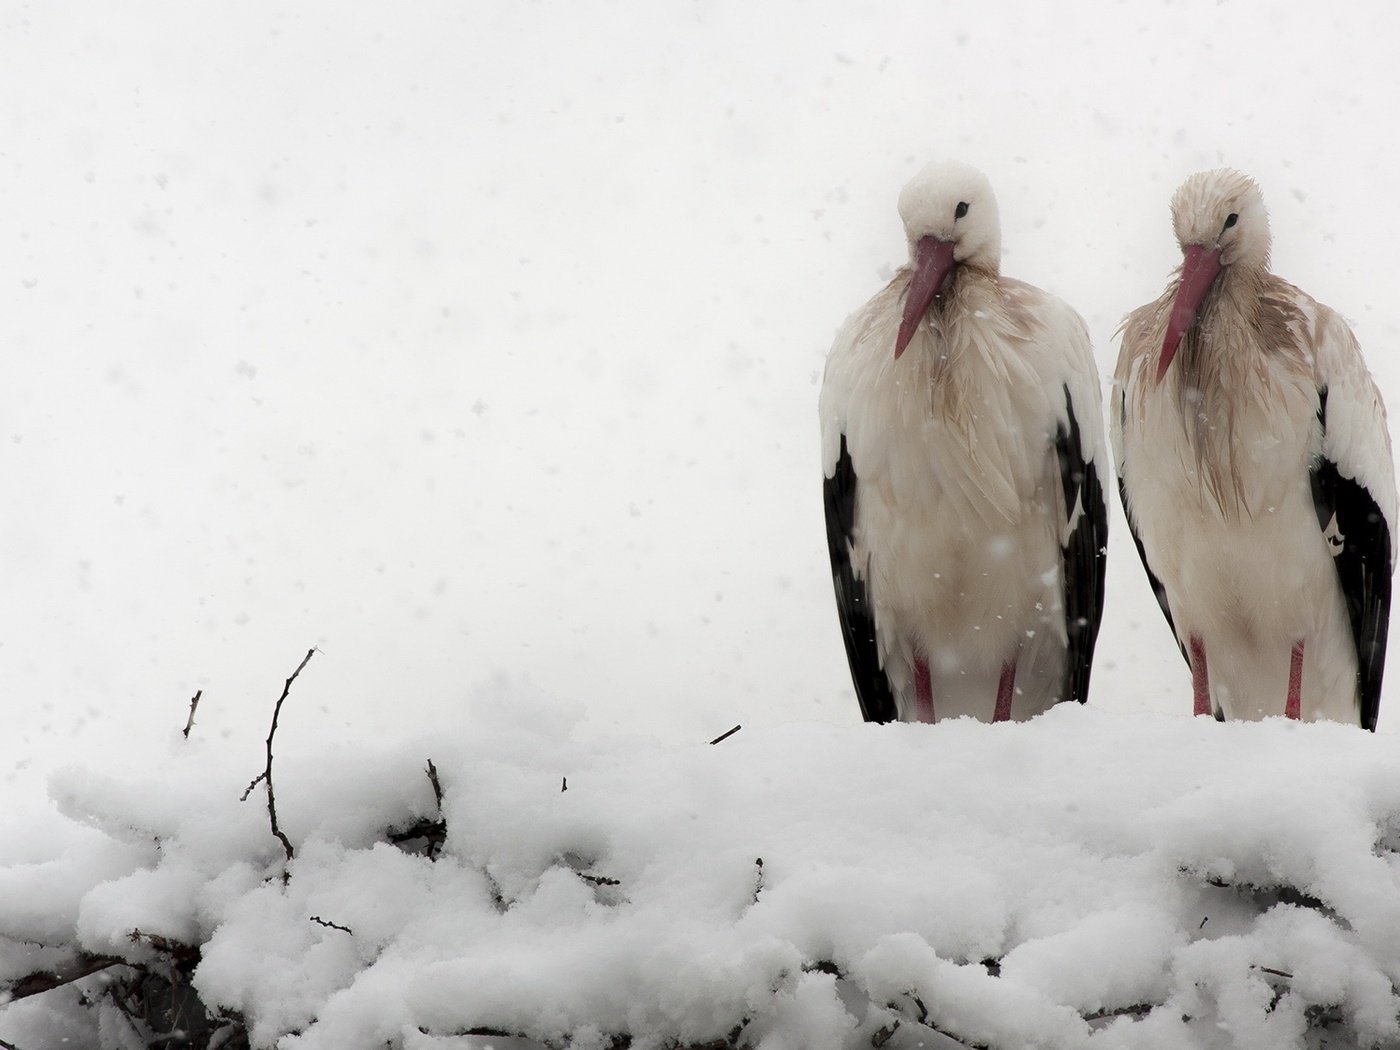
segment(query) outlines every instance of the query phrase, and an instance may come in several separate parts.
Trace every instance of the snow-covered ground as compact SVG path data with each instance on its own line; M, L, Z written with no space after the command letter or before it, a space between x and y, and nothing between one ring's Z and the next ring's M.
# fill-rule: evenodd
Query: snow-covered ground
M73 768L55 776L57 804L85 830L42 829L30 842L40 861L0 869L0 980L73 955L35 943L155 964L159 939L204 946L193 983L205 1003L239 1013L255 1045L297 1050L463 1047L469 1030L519 1034L557 1046L603 1048L624 1034L640 1049L734 1041L767 1050L869 1047L877 1031L895 1029L889 1046L1185 1048L1400 1046L1400 738L1329 724L1237 724L1062 706L1032 723L790 727L742 731L720 743L664 746L627 738L579 743L570 719L545 718L537 697L504 693L517 716L482 717L476 733L326 750L289 746L275 760L279 820L296 852L290 864L271 833L262 794L237 800L255 772L218 742L173 739L118 775ZM94 1011L81 1011L71 985L0 1010L0 1037L28 1050L93 1044ZM425 770L431 758L443 790L446 848L435 860L387 845L385 831L440 814ZM126 1047L127 1024L109 1004L103 1018L104 1046Z
M133 0L119 14L81 3L0 8L0 331L6 511L0 522L0 686L10 743L0 773L167 732L202 687L206 727L255 747L264 705L292 657L316 643L326 659L303 697L323 734L349 740L429 724L460 727L461 698L501 670L588 705L588 732L640 727L669 740L697 739L721 724L856 719L833 612L821 521L815 403L819 372L837 324L881 284L904 250L894 203L900 184L931 157L959 156L987 170L1002 202L1006 271L1058 292L1086 316L1106 375L1120 317L1161 290L1176 260L1166 203L1184 174L1226 162L1258 176L1273 214L1276 269L1352 319L1386 394L1400 400L1393 230L1400 228L1392 122L1400 85L1389 42L1400 36L1400 11L1382 2L1315 8L1245 3L849 4L448 2L195 5ZM1183 669L1121 528L1114 533L1095 702L1114 710L1185 710Z
M1159 292L1176 260L1166 201L1189 171L1229 163L1259 178L1273 217L1275 269L1351 319L1385 395L1400 404L1394 229L1400 8L1375 2L1319 8L1266 3L850 4L453 2L194 5L138 0L115 7L77 3L0 6L0 416L6 512L0 518L1 864L5 915L110 940L145 905L191 930L225 915L230 936L259 936L318 886L349 886L356 863L404 873L392 913L282 934L323 960L321 994L359 970L388 996L390 952L443 952L445 971L472 965L451 931L499 945L505 920L465 904L454 925L434 926L433 893L470 901L475 870L494 862L522 901L509 920L573 953L634 958L633 980L661 980L658 953L717 980L777 979L746 954L728 972L685 956L692 937L642 947L626 914L695 891L696 943L741 948L764 922L784 966L820 960L798 905L863 880L886 890L849 903L910 899L900 927L944 959L921 970L908 940L874 953L897 919L851 910L842 990L880 998L884 979L972 980L950 942L909 916L915 902L944 917L926 859L940 842L962 859L960 923L1005 953L1003 980L967 993L1009 1023L1044 1007L1076 1032L1077 989L1043 986L1033 934L978 912L968 870L1002 849L1033 855L1041 839L1007 839L1020 823L967 818L970 838L941 836L943 781L898 781L901 801L841 784L860 770L977 770L986 807L1049 812L1018 794L1021 769L1068 754L1050 798L1094 787L1096 826L1046 816L1045 846L1123 890L1125 922L1160 922L1154 1002L1183 994L1235 944L1189 930L1192 878L1159 872L1216 836L1238 836L1259 877L1305 878L1261 839L1354 804L1309 850L1352 828L1354 869L1381 878L1362 841L1392 745L1387 700L1376 739L1322 727L1197 727L1184 670L1121 526L1114 531L1092 709L1027 727L868 731L857 725L825 567L814 403L823 357L839 321L881 284L904 251L893 201L903 180L931 157L957 156L987 170L1001 200L1007 273L1052 289L1085 314L1106 375L1121 315ZM1358 982L1341 999L1374 1005L1365 974L1397 975L1363 908L1315 891L1336 913L1282 911L1249 927L1238 959L1290 972L1309 935ZM282 728L289 823L301 848L288 892L253 885L275 855L241 789L260 765L268 709L295 658L319 645ZM821 888L782 859L790 835L784 770L816 798L841 786L869 818L813 843L812 864L852 867L845 842L881 837L866 866ZM384 820L424 808L423 750L450 780L451 851L438 865L362 850ZM556 816L533 831L473 808L464 787L554 778L554 755L578 758ZM607 858L631 905L589 902L552 858L568 825L634 836ZM719 812L726 782L748 788L727 862L704 857L722 838L697 816L694 886L663 853L679 831L642 804ZM745 1006L769 1019L832 1012L828 975L812 972ZM636 774L636 810L589 795L587 769ZM1103 944L1115 922L1069 906L1045 927ZM765 849L766 890L724 936L707 918L743 904L753 859ZM1185 1010L1200 1019L1266 1004L1271 994L1235 969L1240 999ZM195 690L204 690L190 757L163 751ZM98 831L55 825L44 784L62 766L57 795ZM165 828L163 853L112 839L124 824ZM1160 838L1172 791L1201 840ZM1213 777L1238 777L1257 803L1238 809L1208 792ZM478 750L510 732L546 734L542 750ZM986 892L1013 917L1027 907L1009 874ZM219 994L249 994L231 941ZM0 1038L39 1008L40 996L0 1011ZM1045 877L1076 902L1093 886L1051 866ZM680 983L648 1017L659 1026L686 1002ZM161 873L91 891L88 884L151 864ZM695 774L671 786L643 779L669 761ZM712 751L687 749L742 721L745 731ZM1318 994L1294 988L1267 1024Z

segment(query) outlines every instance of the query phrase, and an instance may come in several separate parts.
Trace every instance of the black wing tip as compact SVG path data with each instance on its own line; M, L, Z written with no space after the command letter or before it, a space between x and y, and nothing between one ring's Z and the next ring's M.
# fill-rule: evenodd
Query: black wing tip
M1067 422L1056 429L1055 445L1066 514L1072 514L1077 501L1082 513L1062 550L1062 568L1067 645L1065 674L1060 701L1087 704L1095 646L1101 623L1105 589L1108 530L1107 507L1095 462L1084 457L1081 434L1070 389L1067 383L1063 387Z
M1319 528L1325 529L1335 516L1343 544L1333 559L1355 645L1360 726L1374 733L1378 720L1392 590L1393 546L1388 524L1370 491L1354 478L1343 477L1337 463L1321 456L1309 474ZM1318 421L1325 435L1327 427L1328 389L1324 386L1318 389Z
M850 559L850 546L854 527L857 479L843 433L834 474L824 479L824 501L828 543L836 602L850 672L863 718L866 722L885 723L897 720L897 708L894 696L880 662L874 619L869 609L865 585L856 575Z

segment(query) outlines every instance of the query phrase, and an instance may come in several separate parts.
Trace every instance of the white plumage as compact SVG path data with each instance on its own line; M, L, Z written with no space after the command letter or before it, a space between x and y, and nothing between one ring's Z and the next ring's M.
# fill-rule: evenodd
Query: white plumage
M1101 606L1106 516L1098 472L1106 461L1097 376L1085 324L1072 309L1047 292L1000 276L1000 228L995 198L984 175L964 165L948 163L929 166L904 188L899 203L910 250L910 264L842 326L829 355L820 400L828 536L842 626L857 692L867 720L1030 717L1061 699L1084 699Z
M1177 190L1171 212L1185 261L1162 296L1132 313L1125 323L1111 410L1111 432L1125 509L1155 590L1191 668L1196 712L1249 720L1274 715L1376 724L1388 618L1396 489L1384 407L1349 328L1335 312L1268 271L1270 236L1262 198L1254 182L1236 172L1221 170L1195 174Z

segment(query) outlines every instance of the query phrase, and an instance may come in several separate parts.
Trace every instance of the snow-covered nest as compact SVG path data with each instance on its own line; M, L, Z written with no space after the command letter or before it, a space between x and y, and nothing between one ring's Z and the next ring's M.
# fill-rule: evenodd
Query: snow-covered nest
M1390 848L1400 825L1400 739L1335 725L1126 716L1064 706L1028 724L800 725L688 746L578 739L567 724L524 709L515 724L442 733L429 742L298 752L292 742L276 753L277 812L296 853L291 863L271 834L263 789L239 802L262 756L231 756L195 736L159 755L135 756L121 776L69 770L54 777L51 793L64 816L35 827L0 876L0 982L114 957L155 971L185 959L201 1002L246 1027L252 1046L298 1050L481 1045L477 1032L524 1036L555 1046L832 1048L849 1046L1158 1047L1368 1046L1400 1041L1400 862ZM0 1008L0 1038L23 1048L143 1045L110 991L130 968L120 965ZM419 823L417 853L387 839ZM431 758L442 787L441 813L425 768ZM430 827L440 814L447 830L439 848Z

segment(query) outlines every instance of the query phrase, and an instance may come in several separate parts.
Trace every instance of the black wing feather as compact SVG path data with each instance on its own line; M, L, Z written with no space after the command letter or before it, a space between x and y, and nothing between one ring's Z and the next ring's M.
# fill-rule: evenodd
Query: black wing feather
M864 582L856 577L851 561L851 546L855 521L857 479L843 433L834 476L824 480L824 500L828 542L837 607L850 669L864 719L869 722L889 722L897 719L896 701L880 662L873 611L870 607Z
M1085 461L1073 400L1069 388L1064 387L1068 423L1057 428L1055 444L1067 515L1072 515L1077 499L1081 510L1080 518L1062 550L1062 572L1068 645L1064 680L1060 695L1065 700L1087 701L1093 654L1100 625L1104 594L1104 572L1107 542L1107 513L1096 465Z
M1184 658L1189 665L1189 656L1184 642L1177 633L1164 586L1153 571L1129 509L1129 502L1124 480L1120 476L1118 485L1121 503L1123 507L1128 526L1154 595Z
M1354 479L1343 477L1336 463L1321 456L1311 472L1312 493L1320 527L1325 530L1334 517L1342 548L1334 553L1334 565L1344 598L1357 655L1361 727L1372 731L1376 728L1386 648L1393 565L1391 539L1387 523L1371 493ZM1327 425L1327 389L1319 390L1318 418L1325 436Z

